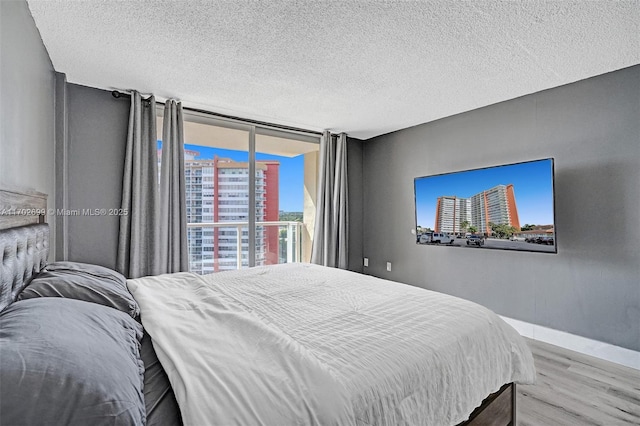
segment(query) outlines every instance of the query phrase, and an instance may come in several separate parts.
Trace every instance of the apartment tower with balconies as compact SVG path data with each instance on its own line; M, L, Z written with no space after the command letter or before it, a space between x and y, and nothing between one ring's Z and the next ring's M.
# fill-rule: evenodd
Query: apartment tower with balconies
M520 231L520 225L516 203L514 189L512 184L506 185L501 184L467 198L462 198L455 196L441 196L437 200L434 232L460 233L465 231L465 223L476 228L478 233L487 234L491 233L490 223L510 225Z
M212 159L197 159L198 152L185 150L185 166L187 223L229 223L229 226L215 226L189 227L188 232L189 256L190 268L192 272L203 274L232 269L249 265L249 241L248 236L249 204L249 168L247 162L240 162L216 156ZM279 161L258 161L256 163L255 186L256 222L278 221L279 207L278 181L279 171ZM256 246L256 266L278 263L278 227L256 226L255 242ZM241 265L238 265L238 253L240 253Z

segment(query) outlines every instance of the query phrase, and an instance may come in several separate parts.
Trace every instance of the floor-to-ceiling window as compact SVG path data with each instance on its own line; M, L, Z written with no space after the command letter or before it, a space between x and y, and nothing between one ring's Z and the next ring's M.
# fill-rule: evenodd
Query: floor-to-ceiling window
M318 152L319 148L318 138L310 138L294 133L257 128L255 139L256 177L256 215L261 215L261 219L256 219L256 237L260 236L262 240L256 239L256 264L268 264L287 263L299 261L309 261L315 216L315 206Z
M190 271L202 274L246 267L309 260L315 213L317 152L319 147L319 136L270 128L185 111L184 132L185 136L185 171ZM158 121L158 128L162 129L162 117Z

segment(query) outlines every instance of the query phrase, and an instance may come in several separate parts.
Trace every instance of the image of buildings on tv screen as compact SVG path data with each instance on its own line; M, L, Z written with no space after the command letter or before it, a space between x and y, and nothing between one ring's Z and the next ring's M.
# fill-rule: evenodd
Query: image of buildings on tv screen
M524 250L546 251L555 250L555 244L552 159L530 162L417 178L415 185L417 231L419 235L425 234L421 242L431 242L426 234L448 234L452 239L447 241L453 245L466 245L465 241L455 241L456 238L466 238L470 235L479 235L482 239L482 246L496 248ZM515 244L519 242L537 243L540 247Z

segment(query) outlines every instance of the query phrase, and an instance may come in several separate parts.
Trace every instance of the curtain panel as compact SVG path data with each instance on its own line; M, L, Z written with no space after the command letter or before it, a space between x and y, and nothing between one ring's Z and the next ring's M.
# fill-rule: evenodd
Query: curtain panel
M348 201L347 178L347 136L344 132L337 136L324 131L320 145L319 175L315 225L311 259L312 263L344 269L348 268Z
M169 100L165 103L162 138L162 152L160 178L160 243L161 273L183 272L189 270L187 232L186 193L185 178L183 116L182 103L174 100Z
M116 267L118 271L129 278L158 274L160 265L159 246L159 214L157 152L156 107L155 97L143 100L139 92L134 91L131 95L131 102L124 168L121 208L128 213L120 216L119 238Z

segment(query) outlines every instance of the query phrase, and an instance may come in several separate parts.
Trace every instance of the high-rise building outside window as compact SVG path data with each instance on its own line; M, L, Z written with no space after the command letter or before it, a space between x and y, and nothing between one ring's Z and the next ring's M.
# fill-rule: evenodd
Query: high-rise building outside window
M187 215L187 223L239 223L248 221L249 197L249 166L247 162L236 161L230 158L221 158L216 155L211 159L198 159L200 153L194 150L185 150L185 164ZM188 233L191 271L202 274L238 268L236 255L238 240L241 241L241 250L242 266L248 266L248 231L242 231L239 239L237 226L208 228L189 228ZM257 161L256 164L255 188L256 222L278 221L278 205L279 161ZM278 229L269 228L256 230L256 266L279 263L277 259L270 259L267 253L278 252ZM213 255L218 252L217 261Z
M185 140L185 172L189 259L190 271L203 274L227 270L297 261L309 261L315 217L315 203L319 138L287 133L248 125L223 122L218 123L216 119L185 116L184 128ZM162 128L162 117L158 118L158 128Z

